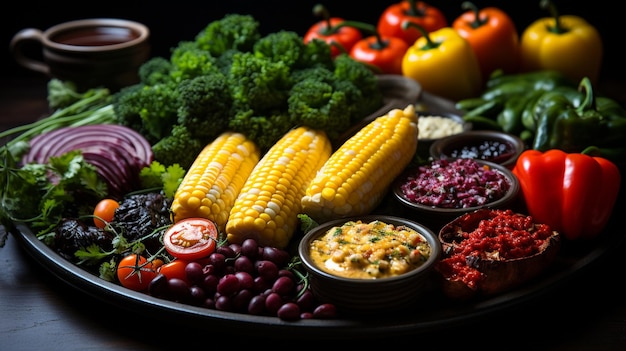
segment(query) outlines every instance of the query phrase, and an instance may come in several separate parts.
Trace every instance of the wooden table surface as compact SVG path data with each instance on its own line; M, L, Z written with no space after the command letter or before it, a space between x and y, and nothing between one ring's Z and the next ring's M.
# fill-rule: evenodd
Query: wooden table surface
M186 328L168 322L167 318L155 319L118 307L86 294L54 276L27 253L14 236L9 235L7 242L0 250L0 261L3 266L0 270L0 350L99 350L103 349L132 350L168 349L197 345L210 350L217 346L256 349L260 347L288 347L294 349L310 345L333 345L319 336L314 336L306 340L283 340L280 335L269 335L265 338L246 336L245 332L234 330L230 333L222 331L213 333ZM579 273L538 297L513 308L493 314L470 324L389 340L386 347L396 349L408 342L415 350L426 344L431 349L447 349L459 347L483 348L567 350L626 350L626 289L622 280L626 275L626 263L623 252L625 245L620 239L619 244ZM45 80L33 75L15 82L3 82L0 91L0 123L3 129L30 121L46 113ZM609 235L626 236L624 227ZM352 340L353 348L361 343L357 340Z

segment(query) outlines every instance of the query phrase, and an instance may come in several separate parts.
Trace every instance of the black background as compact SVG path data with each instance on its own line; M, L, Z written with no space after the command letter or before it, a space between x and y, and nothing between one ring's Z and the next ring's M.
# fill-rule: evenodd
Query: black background
M178 41L191 39L210 22L230 13L252 14L261 24L262 31L267 33L283 29L296 31L303 36L307 28L319 20L312 15L312 7L320 1L245 1L241 0L199 1L162 1L110 0L78 4L73 1L25 1L13 2L12 10L4 9L0 15L3 29L2 38L5 48L2 54L2 76L33 75L30 71L16 64L9 50L9 44L13 35L23 28L31 27L44 30L54 25L65 21L88 18L106 17L130 19L144 23L151 29L152 55L169 56L169 51ZM602 75L614 79L617 73L620 77L623 71L621 49L625 32L620 30L623 20L621 12L617 10L617 3L609 4L609 0L598 0L591 2L554 0L561 14L571 14L583 17L598 29L603 39L605 51ZM333 16L375 24L385 8L399 1L343 0L324 3ZM482 1L473 1L479 7L496 6L508 12L514 21L520 34L526 26L536 19L549 16L548 12L539 7L539 0L527 1L500 0ZM463 12L461 6L462 0L432 1L426 2L441 9L450 23Z

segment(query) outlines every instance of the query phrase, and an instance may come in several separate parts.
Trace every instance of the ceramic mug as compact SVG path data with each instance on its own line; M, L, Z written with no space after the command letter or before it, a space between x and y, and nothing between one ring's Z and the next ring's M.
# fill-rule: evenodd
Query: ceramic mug
M83 90L94 87L103 86L115 91L138 82L138 69L150 56L149 36L151 31L144 25L130 20L103 18L96 18L65 22L54 26L44 31L34 28L25 28L15 34L10 43L10 49L17 63L27 68L61 80L74 82L79 90ZM37 55L32 51L26 50L33 42L40 46L42 55Z

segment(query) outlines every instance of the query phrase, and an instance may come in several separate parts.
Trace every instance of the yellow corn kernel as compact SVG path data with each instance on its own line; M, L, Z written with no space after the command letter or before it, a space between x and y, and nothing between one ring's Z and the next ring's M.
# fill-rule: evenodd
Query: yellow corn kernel
M220 231L224 230L231 209L245 181L260 158L260 150L255 143L248 139L242 133L226 132L219 136L202 150L187 172L175 194L171 208L174 222L191 217L200 217L209 219L214 221Z
M301 200L302 212L308 215L319 223L334 219L365 214L369 213L379 204L393 181L411 161L417 149L418 121L414 105L409 105L404 109L394 109L372 121L351 137L334 152L310 184Z
M289 131L273 146L272 146L258 163L245 183L231 211L226 227L227 240L232 243L241 243L248 238L254 238L261 246L270 246L280 248L286 248L295 231L301 207L300 199L304 196L305 190L311 180L330 156L332 149L331 143L324 132L304 127L299 127Z

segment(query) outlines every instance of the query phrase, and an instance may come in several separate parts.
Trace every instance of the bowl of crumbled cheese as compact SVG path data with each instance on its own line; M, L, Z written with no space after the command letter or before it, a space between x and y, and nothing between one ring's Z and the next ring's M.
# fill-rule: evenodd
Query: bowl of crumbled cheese
M463 133L472 130L472 124L464 120L460 114L423 111L418 111L418 145L417 156L421 162L428 159L431 145L436 141L449 136Z

